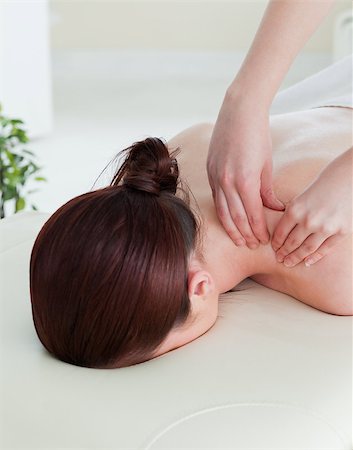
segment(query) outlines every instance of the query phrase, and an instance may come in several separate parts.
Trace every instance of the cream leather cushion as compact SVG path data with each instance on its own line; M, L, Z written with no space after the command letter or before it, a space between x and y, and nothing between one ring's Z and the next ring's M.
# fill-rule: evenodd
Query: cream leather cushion
M331 315L314 309L289 296L266 288L248 279L237 286L239 290L221 296L218 321L209 331L191 343L153 360L127 368L106 370L77 367L55 359L46 352L36 335L32 319L29 291L29 257L36 235L50 214L37 212L21 212L0 221L1 327L1 449L64 449L205 449L306 449L352 449L352 317Z

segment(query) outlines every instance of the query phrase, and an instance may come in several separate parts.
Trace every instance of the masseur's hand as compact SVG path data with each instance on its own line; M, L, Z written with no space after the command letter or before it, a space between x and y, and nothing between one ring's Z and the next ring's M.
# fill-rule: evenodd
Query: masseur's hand
M301 2L294 0L270 0L249 50L235 78L229 86L214 129L210 144L207 165L208 177L212 190L218 217L235 243L243 236L248 244L260 241L266 242L267 232L263 212L262 202L267 206L274 209L281 209L281 203L276 199L272 190L272 149L268 114L274 97L296 55L308 40L333 5L334 0L308 0Z
M250 248L256 248L260 241L265 244L269 241L269 236L264 215L263 205L274 209L283 210L284 206L276 197L272 188L272 146L268 110L253 104L248 99L242 99L233 91L228 89L216 122L210 142L207 164L209 182L212 189L217 214L223 226L236 245L244 245L245 241Z
M307 265L318 261L334 249L335 245L352 233L352 176L353 168L352 161L353 147L333 161L325 168L313 183L300 195L287 204L285 212L275 229L271 241L273 249L277 252L277 260L291 267L296 265L304 260Z

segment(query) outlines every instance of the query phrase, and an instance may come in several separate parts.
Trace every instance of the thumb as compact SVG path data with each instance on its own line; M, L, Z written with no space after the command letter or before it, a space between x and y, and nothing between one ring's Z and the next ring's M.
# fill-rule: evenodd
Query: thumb
M276 196L273 190L272 185L272 163L266 164L262 172L261 177L261 187L260 192L263 203L266 207L277 210L284 210L285 206Z

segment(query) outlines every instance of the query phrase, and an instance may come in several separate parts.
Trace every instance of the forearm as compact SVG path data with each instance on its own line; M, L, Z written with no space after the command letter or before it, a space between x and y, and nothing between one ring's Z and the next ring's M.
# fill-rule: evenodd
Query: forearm
M239 71L227 91L227 95L243 98L253 99L255 103L268 109L286 74L296 56L326 16L336 0L307 0L303 1L293 0L270 0L262 20L246 57Z

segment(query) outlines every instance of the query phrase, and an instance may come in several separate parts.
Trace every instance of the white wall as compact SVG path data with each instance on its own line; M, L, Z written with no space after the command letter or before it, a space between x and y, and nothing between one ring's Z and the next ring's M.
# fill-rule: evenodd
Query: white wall
M244 1L234 0L211 0L206 1L168 0L155 1L147 0L112 1L98 0L74 1L50 0L51 9L55 22L52 31L52 43L54 48L59 49L85 48L89 49L108 48L121 49L202 50L233 50L246 51L250 45L268 2L264 0L248 0ZM339 0L304 48L303 51L316 52L331 52L333 43L332 38L334 19L339 11L352 7L351 0Z
M34 1L30 0L26 2L14 0L6 1L0 1L0 101L3 106L5 114L23 119L31 137L46 134L52 129L52 110L49 47L49 23L48 4L47 0Z

